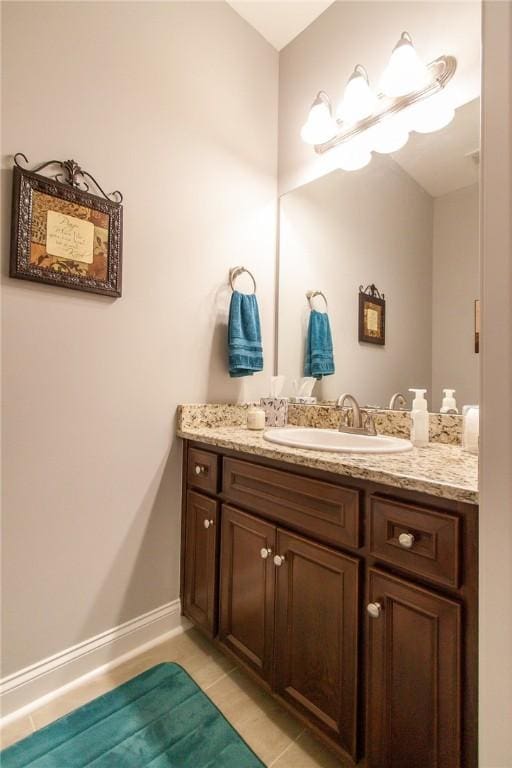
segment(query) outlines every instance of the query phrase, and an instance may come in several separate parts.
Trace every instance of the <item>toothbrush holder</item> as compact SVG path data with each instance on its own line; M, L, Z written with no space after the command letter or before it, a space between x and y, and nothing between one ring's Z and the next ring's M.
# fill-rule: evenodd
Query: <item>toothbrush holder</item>
M267 397L269 398L260 398L260 406L265 412L265 425L268 427L281 427L286 426L288 418L288 398Z

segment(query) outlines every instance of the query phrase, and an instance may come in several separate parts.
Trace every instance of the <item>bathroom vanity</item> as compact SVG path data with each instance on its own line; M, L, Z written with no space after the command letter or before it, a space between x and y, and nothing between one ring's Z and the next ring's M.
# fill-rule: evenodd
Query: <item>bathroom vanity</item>
M182 542L182 612L217 645L240 664L286 707L353 764L365 757L369 768L474 768L477 764L477 522L476 459L454 446L437 444L407 454L365 457L306 451L274 445L240 426L222 427L181 422L178 433L184 440Z

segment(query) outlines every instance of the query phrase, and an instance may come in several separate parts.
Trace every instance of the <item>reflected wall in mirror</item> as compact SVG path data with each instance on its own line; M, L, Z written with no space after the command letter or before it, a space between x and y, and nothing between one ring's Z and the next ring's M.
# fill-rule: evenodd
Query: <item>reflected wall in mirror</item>
M457 108L453 122L442 130L428 135L412 134L406 147L392 155L374 154L371 164L356 172L335 171L280 197L279 301L278 306L278 371L290 381L304 375L304 353L310 311L306 293L314 289L326 294L334 349L335 373L318 381L313 393L320 400L335 400L345 390L354 394L362 405L388 407L392 394L403 391L410 403L409 387L428 388L429 411L440 410L443 388L455 389L458 407L478 401L478 355L475 351L474 307L479 291L478 175L480 102L478 98ZM367 344L358 340L358 291L373 283L386 296L385 345ZM313 299L313 307L322 312L325 308L321 297Z

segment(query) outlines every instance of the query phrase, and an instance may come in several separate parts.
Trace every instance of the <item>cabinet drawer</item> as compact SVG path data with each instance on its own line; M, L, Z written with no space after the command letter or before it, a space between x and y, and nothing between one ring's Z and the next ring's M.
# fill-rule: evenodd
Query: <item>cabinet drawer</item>
M425 577L434 582L452 587L458 588L460 577L459 534L459 518L445 513L372 496L370 500L370 553L378 559L400 567L412 573Z
M275 521L282 522L303 532L311 534L329 542L355 547L359 547L360 530L359 491L351 489L234 459L224 458L223 473L223 493L225 498L253 511L258 512Z
M219 457L215 454L196 449L190 449L188 458L187 473L188 484L199 489L203 490L212 494L216 494L218 489L218 467Z

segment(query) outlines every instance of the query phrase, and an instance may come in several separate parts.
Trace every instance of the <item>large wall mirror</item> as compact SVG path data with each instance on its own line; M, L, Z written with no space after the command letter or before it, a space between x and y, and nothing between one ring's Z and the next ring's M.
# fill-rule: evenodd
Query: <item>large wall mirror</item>
M334 349L335 373L317 381L313 393L320 400L335 400L343 392L353 393L362 405L388 408L392 394L415 387L428 389L429 410L439 411L443 388L455 389L458 407L478 402L479 358L475 337L479 292L479 152L480 98L459 106L450 125L432 134L412 133L407 145L393 155L374 154L370 165L354 172L336 170L280 197L280 228L278 324L278 371L290 381L304 376L305 348L310 309L306 293L319 290L326 296ZM359 287L373 285L385 296L385 344L359 341ZM325 311L324 299L320 295L311 300L316 311Z

